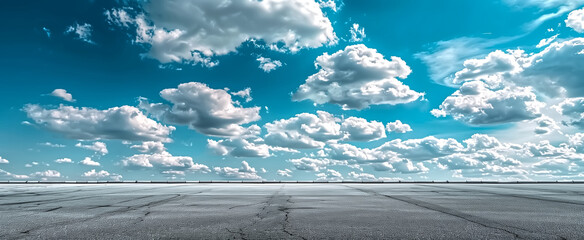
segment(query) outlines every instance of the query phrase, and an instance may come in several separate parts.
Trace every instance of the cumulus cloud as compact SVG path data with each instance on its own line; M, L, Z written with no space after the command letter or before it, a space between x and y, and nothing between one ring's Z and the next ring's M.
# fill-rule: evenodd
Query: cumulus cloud
M90 157L85 157L84 160L80 161L80 164L90 166L100 166L100 163L92 160Z
M582 9L575 10L571 12L570 12L566 20L565 21L566 26L573 29L575 31L579 33L584 33L584 8Z
M104 170L97 171L94 169L91 170L83 173L82 176L82 177L99 180L100 179L111 179L115 181L120 181L122 178L122 176L118 174L113 173L111 174L108 172Z
M47 171L37 172L30 174L30 177L37 178L41 178L39 179L45 180L53 178L59 178L61 177L61 173L55 170L45 170Z
M91 150L102 155L104 155L108 154L107 144L106 146L106 144L102 142L96 141L91 144L85 145L81 143L78 143L74 146L81 148Z
M571 161L567 159L556 158L554 159L546 159L533 164L534 173L538 174L547 175L569 175L580 172L580 166Z
M515 145L502 143L494 137L482 134L475 134L470 138L463 141L466 146L453 139L443 139L430 136L419 139L409 139L405 140L397 139L389 141L375 148L361 148L348 144L331 144L318 156L321 158L312 158L296 160L295 164L301 168L312 170L321 170L330 165L365 166L369 166L378 171L389 171L402 174L421 174L430 172L432 167L452 171L458 177L484 177L503 176L526 177L527 171L522 168L522 161L529 161L534 158L539 158L542 153L548 154L545 156L564 156L568 153L567 148L555 148L548 144ZM517 156L521 161L512 157Z
M65 32L66 34L70 34L71 33L77 35L77 37L76 38L83 41L91 44L95 44L96 43L91 40L92 31L92 27L89 23L85 23L81 25L77 23L75 23L75 25L68 26Z
M341 131L341 125L336 122L341 121L329 113L322 111L317 111L317 115L306 113L297 114L296 116L291 118L278 120L264 125L268 132L265 138L266 143L270 145L292 148L319 148L324 146L323 141L334 139L339 139L343 137L343 133Z
M353 23L352 27L350 29L351 38L350 39L351 42L358 42L363 41L366 36L365 31L366 30L362 27L360 27L358 23Z
M228 155L236 157L269 157L270 155L269 147L265 144L251 142L245 139L237 138L233 138L216 141L208 138L208 148L214 151L216 154L224 156L224 155Z
M68 93L65 89L56 89L52 91L50 95L56 97L57 97L69 102L74 102L77 100L73 99L73 98L72 94Z
M568 121L563 121L563 124L568 125L575 126L580 129L584 129L584 97L580 97L576 98L572 98L566 99L554 107L558 112L565 116L569 117L571 119Z
M139 145L134 145L130 146L130 148L138 150L139 152L146 153L160 153L166 151L166 149L163 143L162 142L150 141L146 141L144 142L143 142Z
M316 180L319 181L339 181L343 180L342 174L336 170L328 169L324 172L316 174L317 178Z
M132 141L159 141L168 142L172 140L167 136L176 128L170 126L164 126L151 119L147 118L140 110L134 107L128 106L115 107L104 110L100 110L86 107L79 108L61 105L56 109L47 109L35 104L28 104L23 109L32 120L37 124L46 129L63 135L68 138L83 140L116 139Z
M206 84L196 82L182 83L176 88L163 89L160 93L161 97L172 103L172 107L168 105L160 103L149 103L147 99L140 98L140 107L156 118L170 124L186 125L190 128L207 135L216 136L238 136L243 134L249 130L240 125L246 124L260 119L259 113L260 107L254 107L246 108L235 106L230 94L226 90L209 88Z
M381 146L375 149L378 151L389 151L397 153L400 157L409 159L416 162L428 160L436 157L448 155L460 151L464 148L459 142L451 138L445 139L437 138L433 136L429 136L421 139L412 139L404 140L398 139L392 140L381 145Z
M353 171L351 172L349 172L348 175L349 177L355 180L364 181L374 181L378 180L373 174L365 173L357 173Z
M225 178L232 179L243 179L256 180L263 179L256 173L258 172L245 161L242 161L241 166L238 170L238 168L224 167L215 167L214 170L216 173Z
M474 81L470 82L466 82L454 93L446 98L439 107L431 112L436 117L451 115L454 119L475 125L483 125L521 121L534 119L541 116L540 110L545 104L537 100L535 94L530 87L507 87L497 90L491 90L486 83L479 81Z
M375 121L367 121L366 119L354 117L350 117L343 120L341 126L341 131L344 132L347 140L358 141L370 141L380 139L386 137L385 130L383 123Z
M69 158L59 158L61 159L56 159L55 162L58 163L73 163L73 161Z
M210 170L207 166L200 164L195 164L192 158L188 156L175 156L165 151L161 152L157 152L149 154L136 154L126 158L121 162L124 167L131 168L156 168L166 170L189 170L201 172L210 172Z
M266 123L264 127L267 131L265 141L268 145L277 146L295 149L310 148L322 148L328 142L333 142L342 140L361 141L370 141L380 139L386 137L385 133L385 129L382 123L375 121L368 121L362 118L350 117L342 120L325 111L317 111L317 114L303 113L298 114L294 117L287 119L281 119L270 123Z
M311 171L319 171L326 168L328 166L332 164L331 160L325 159L318 159L306 157L302 157L304 158L295 159L291 159L287 161L291 163L292 163L296 169L300 170Z
M527 54L522 50L508 50L505 52L497 50L489 54L483 59L470 59L464 62L465 68L456 73L453 82L458 83L477 81L484 81L489 87L493 89L500 85L507 87L512 87L515 85L525 87L531 87L536 91L548 97L554 98L559 97L581 97L584 89L584 85L579 84L580 77L584 72L580 66L584 63L584 55L580 53L584 50L584 38L576 38L560 42L553 42L544 49L539 52Z
M277 175L284 177L292 177L292 170L288 169L283 169L285 170L277 170Z
M339 105L344 109L363 109L373 105L380 105L384 104L393 105L411 102L423 96L425 93L419 93L411 89L396 78L405 79L411 72L410 68L400 57L391 57L391 61L386 60L377 50L369 48L363 44L349 46L331 55L327 53L317 57L315 64L320 69L317 73L308 77L305 83L301 85L292 97L294 101L310 100L317 104L331 103Z
M261 56L256 59L260 64L259 63L259 68L263 70L264 72L268 73L282 66L282 62L278 60L273 60L269 58L261 57Z
M387 126L387 131L390 132L401 133L405 133L413 130L412 129L408 124L403 123L399 120L396 120L396 121L388 123Z
M313 0L285 1L270 0L260 1L224 1L204 0L200 1L180 0L156 0L144 2L141 7L144 12L133 13L132 9L113 9L105 12L109 23L120 26L130 26L136 29L136 37L134 42L144 44L150 47L147 56L155 59L163 63L174 62L195 64L199 63L210 67L218 64L212 57L236 52L241 43L251 41L260 41L273 50L295 52L303 48L313 48L336 43L337 39L329 19L324 15L319 4Z
M10 162L8 160L1 157L0 158L0 164L7 164Z

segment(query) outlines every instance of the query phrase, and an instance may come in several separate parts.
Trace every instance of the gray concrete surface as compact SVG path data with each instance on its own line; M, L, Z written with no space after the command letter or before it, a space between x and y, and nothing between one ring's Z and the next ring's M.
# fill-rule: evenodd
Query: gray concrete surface
M5 184L0 186L0 239L517 239L584 239L584 184L579 184Z

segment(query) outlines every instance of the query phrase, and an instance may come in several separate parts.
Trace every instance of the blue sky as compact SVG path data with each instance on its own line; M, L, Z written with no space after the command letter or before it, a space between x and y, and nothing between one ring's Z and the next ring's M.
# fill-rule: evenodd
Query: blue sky
M372 180L567 180L584 178L584 86L581 79L584 72L584 0L421 1L229 1L153 0L149 1L47 1L3 2L0 10L7 36L0 39L2 92L0 154L0 180L6 180Z

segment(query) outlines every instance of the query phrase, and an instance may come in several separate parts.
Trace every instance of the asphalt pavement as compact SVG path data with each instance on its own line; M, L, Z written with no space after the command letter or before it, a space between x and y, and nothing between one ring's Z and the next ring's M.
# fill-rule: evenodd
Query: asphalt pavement
M358 184L354 183L304 184L243 184L200 183L192 184L0 184L0 239L584 239L584 184Z

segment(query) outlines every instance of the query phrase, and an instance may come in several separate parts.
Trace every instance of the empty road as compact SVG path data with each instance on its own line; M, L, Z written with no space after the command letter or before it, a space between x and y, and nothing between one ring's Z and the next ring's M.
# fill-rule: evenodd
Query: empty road
M584 184L340 184L206 184L0 184L0 239L361 239L365 238L382 239L584 239Z

